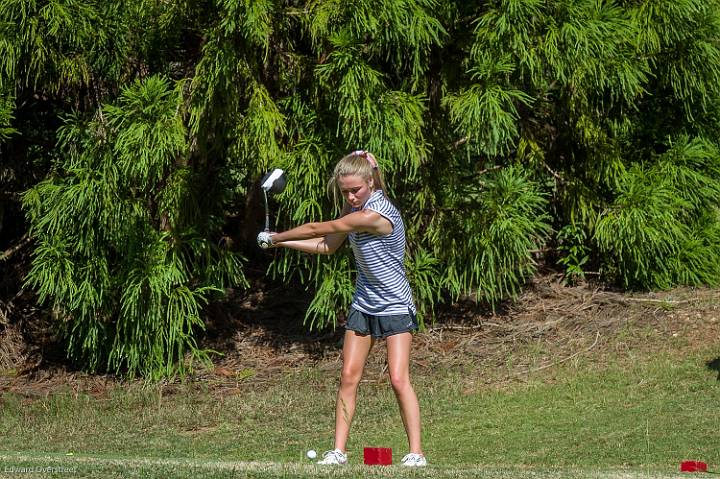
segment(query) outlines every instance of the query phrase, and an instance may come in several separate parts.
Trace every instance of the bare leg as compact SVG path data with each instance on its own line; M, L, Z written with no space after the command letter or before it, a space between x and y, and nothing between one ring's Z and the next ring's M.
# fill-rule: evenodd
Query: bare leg
M335 448L345 452L350 429L355 410L357 391L364 369L365 364L374 340L370 335L361 335L353 331L346 331L344 336L343 355L343 366L341 376L341 381L337 396L336 409L335 444Z
M393 335L387 338L388 364L391 381L400 409L401 415L408 438L409 452L413 453L422 454L421 441L421 426L419 404L418 400L410 381L409 367L412 336L410 332Z

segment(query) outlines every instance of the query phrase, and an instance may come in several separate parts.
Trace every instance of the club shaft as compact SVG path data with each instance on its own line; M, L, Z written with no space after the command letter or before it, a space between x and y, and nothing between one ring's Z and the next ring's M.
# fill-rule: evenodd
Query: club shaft
M267 196L267 192L264 188L263 191L264 195L265 213L266 213L265 218L265 230L263 231L269 232L270 229L269 224L269 209Z

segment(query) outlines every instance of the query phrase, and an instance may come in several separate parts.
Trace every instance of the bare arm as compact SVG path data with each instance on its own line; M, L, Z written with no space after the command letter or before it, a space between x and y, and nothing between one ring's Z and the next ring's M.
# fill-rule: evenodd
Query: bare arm
M341 246L345 239L346 235L341 235L331 235L320 238L314 238L303 240L291 240L277 243L273 242L273 247L283 247L296 250L307 253L316 254L332 254ZM333 236L337 238L330 239L329 236Z
M366 232L381 235L392 233L392 225L388 219L373 211L366 210L349 213L347 206L343 211L343 216L335 220L324 222L314 222L305 224L284 232L277 233L272 236L273 246L282 246L310 253L327 254L334 253L346 238L348 233L355 232Z

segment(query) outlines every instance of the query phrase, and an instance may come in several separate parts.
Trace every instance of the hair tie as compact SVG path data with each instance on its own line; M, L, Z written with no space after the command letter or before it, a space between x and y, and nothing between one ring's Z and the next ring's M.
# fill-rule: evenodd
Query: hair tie
M362 157L366 159L370 164L373 169L377 169L378 167L377 163L373 158L366 150L357 150L353 152L354 155Z

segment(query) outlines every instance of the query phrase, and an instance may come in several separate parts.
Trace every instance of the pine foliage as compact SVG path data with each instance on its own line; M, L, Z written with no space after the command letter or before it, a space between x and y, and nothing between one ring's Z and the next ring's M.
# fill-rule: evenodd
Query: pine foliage
M23 199L37 244L27 283L38 291L41 301L48 301L65 315L69 355L92 370L103 369L158 378L187 370L187 359L207 359L207 352L197 349L196 330L204 328L199 312L213 294L224 286L243 283L240 258L218 248L204 233L211 225L212 218L201 217L205 179L197 176L187 162L189 146L182 105L182 83L173 89L167 79L152 77L124 88L116 104L105 105L96 119L86 121L76 115L67 118L58 135L62 153L51 176L26 192Z
M14 100L9 94L4 96L0 96L0 145L4 142L8 140L11 136L17 132L12 126L14 104Z
M442 0L216 0L133 0L125 2L62 0L0 0L0 150L7 184L20 191L36 249L28 283L63 315L69 354L90 368L128 371L156 377L182 369L185 356L205 357L196 342L204 304L225 286L244 287L242 255L251 257L276 278L299 283L315 293L304 322L316 329L336 323L352 295L354 271L347 247L331 257L315 257L287 251L262 257L251 241L263 224L257 219L257 181L271 166L285 169L291 179L285 192L272 200L278 229L335 217L340 207L326 193L326 183L335 162L350 150L362 148L375 152L389 186L387 194L403 213L408 233L407 269L422 317L427 320L439 302L468 298L493 304L518 296L541 262L563 269L567 281L582 281L589 273L626 288L666 288L677 284L720 285L720 141L720 2L716 0L562 0L492 0L481 2ZM244 219L236 236L250 239L233 254L217 248L219 235L230 230L229 217Z
M619 279L625 287L641 288L654 287L666 288L678 284L697 285L716 284L720 275L720 245L717 241L720 215L720 153L717 146L697 138L680 137L677 143L672 145L649 166L635 166L623 176L616 199L603 213L596 227L595 238L601 251L614 261L608 263L608 273Z

